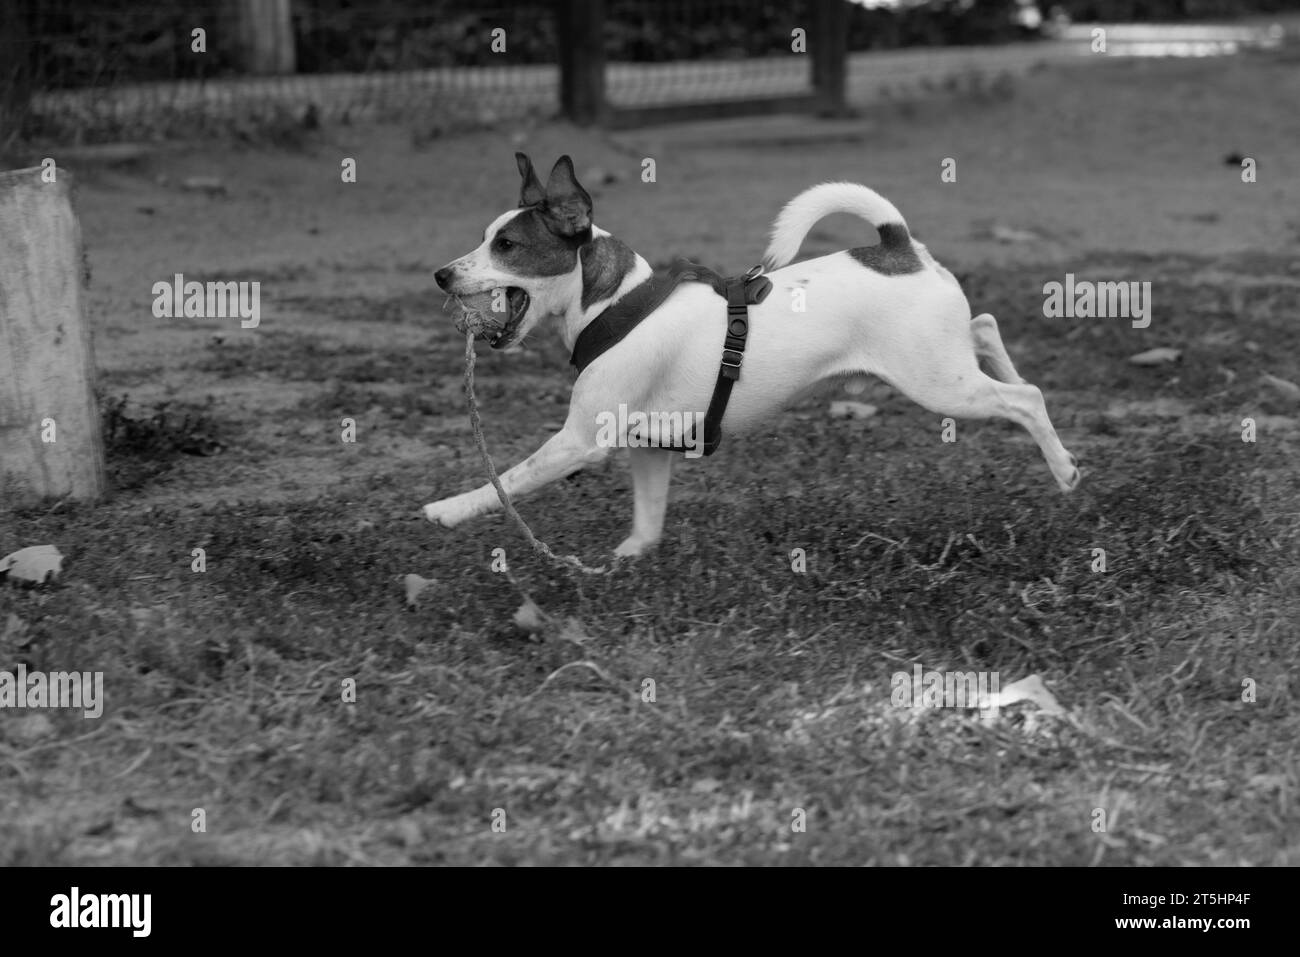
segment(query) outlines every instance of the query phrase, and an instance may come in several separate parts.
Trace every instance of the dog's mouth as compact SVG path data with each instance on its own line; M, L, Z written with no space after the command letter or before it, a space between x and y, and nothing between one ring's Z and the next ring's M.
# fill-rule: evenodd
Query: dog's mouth
M488 335L487 339L491 348L498 349L505 347L514 341L518 328L527 312L530 304L530 297L526 291L518 287L507 287L506 292L509 305L509 316L504 326L498 332Z
M455 326L460 332L472 331L476 339L486 340L493 349L503 348L515 341L520 327L529 309L531 300L527 292L519 287L496 287L473 294L451 294L443 308L455 301L457 308L454 315ZM501 295L504 291L505 308L501 310Z

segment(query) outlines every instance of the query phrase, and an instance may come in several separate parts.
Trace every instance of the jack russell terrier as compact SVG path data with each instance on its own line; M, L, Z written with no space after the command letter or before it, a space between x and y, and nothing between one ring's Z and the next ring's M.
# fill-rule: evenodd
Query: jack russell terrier
M914 240L896 207L861 184L837 182L814 186L790 201L777 217L764 259L773 294L748 306L748 349L742 338L743 364L721 421L727 434L740 434L767 423L790 401L827 378L875 375L935 414L965 418L1005 417L1033 436L1061 490L1070 492L1081 480L1075 457L1064 448L1049 420L1041 391L1018 376L990 313L974 316L956 278ZM692 446L647 445L643 436L610 433L647 417L625 414L628 409L686 423L709 403L725 344L733 349L728 304L707 281L677 284L618 340L581 368L572 390L567 420L537 451L499 477L511 498L524 495L606 457L614 446L628 446L635 500L632 532L616 549L616 556L638 556L662 536L673 457ZM560 157L543 188L527 156L515 154L523 180L520 208L500 214L487 228L481 246L435 272L438 287L456 297L494 296L500 321L485 334L494 350L517 342L544 318L557 317L565 345L572 352L587 327L626 297L641 298L654 280L648 261L592 222L592 199L577 181L569 156ZM880 244L849 249L791 265L811 227L825 216L839 211L858 215L878 230ZM495 488L489 484L424 506L425 518L450 528L500 507Z

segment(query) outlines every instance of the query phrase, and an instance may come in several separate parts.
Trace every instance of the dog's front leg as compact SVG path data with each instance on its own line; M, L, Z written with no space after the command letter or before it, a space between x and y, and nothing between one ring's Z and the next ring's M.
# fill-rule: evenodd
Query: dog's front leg
M634 521L632 533L615 551L616 556L636 557L642 554L657 543L661 535L667 504L672 464L675 453L652 447L631 447L629 451L629 462L633 479L634 497Z
M610 450L596 445L592 438L567 427L548 440L528 458L500 475L502 485L512 499L528 494L587 465L597 463L605 458ZM434 502L423 507L423 514L429 520L447 527L453 527L473 518L500 508L500 501L493 485L489 483L472 491Z

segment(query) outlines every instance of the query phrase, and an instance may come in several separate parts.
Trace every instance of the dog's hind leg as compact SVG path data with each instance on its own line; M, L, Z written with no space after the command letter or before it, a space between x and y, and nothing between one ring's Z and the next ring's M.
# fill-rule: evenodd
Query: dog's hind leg
M631 535L615 549L615 556L638 557L657 543L661 535L666 511L673 460L675 453L652 447L631 447L628 452L634 492L634 521Z
M928 375L890 378L892 383L914 401L936 414L967 418L1005 418L1024 427L1036 441L1060 488L1068 492L1077 486L1080 476L1075 457L1064 448L1048 416L1041 391L1030 383L1003 383L979 370L972 355L955 363L945 363L945 368L928 370Z
M985 313L974 317L969 324L976 355L986 360L994 378L1006 383L1018 385L1024 384L1024 380L1018 373L1002 342L995 318L991 314Z

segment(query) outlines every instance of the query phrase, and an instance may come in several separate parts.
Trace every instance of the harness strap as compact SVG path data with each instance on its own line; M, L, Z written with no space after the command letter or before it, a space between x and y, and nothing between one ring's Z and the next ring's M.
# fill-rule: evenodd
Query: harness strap
M668 273L658 273L634 288L588 323L580 333L575 342L570 361L579 374L598 357L629 334L637 324L660 307L682 282L699 282L707 284L720 295L725 295L725 280L711 269L679 258Z
M761 269L756 267L744 276L727 278L725 289L728 307L727 328L719 371L714 390L705 418L703 453L706 457L716 451L722 439L721 422L726 410L733 386L738 381L748 334L748 305L762 302L771 288L771 281L760 275Z
M635 288L586 326L579 335L570 360L580 373L593 361L623 338L643 319L657 309L683 281L705 282L727 301L727 325L718 378L705 416L703 455L711 455L721 443L721 425L734 383L738 381L748 334L748 306L762 302L771 290L772 282L762 275L762 266L755 266L744 275L724 279L711 269L680 259L667 276L656 276ZM669 451L687 452L687 446L658 446ZM700 447L693 428L694 448Z

